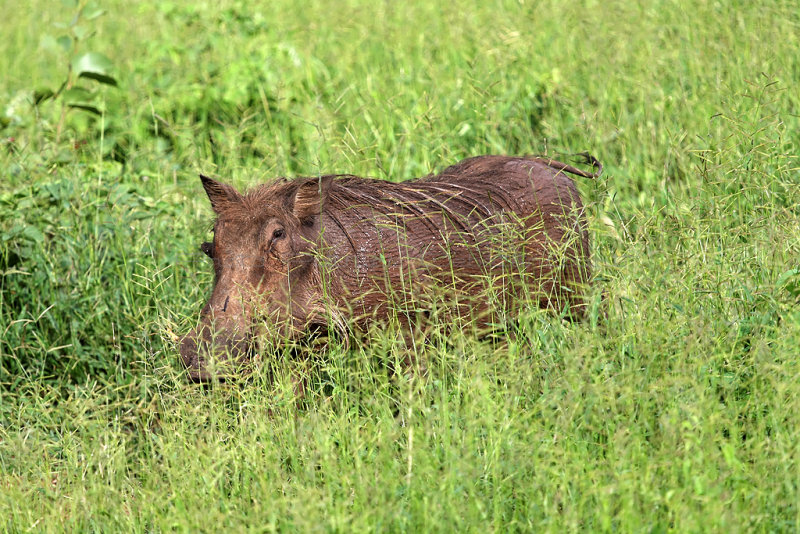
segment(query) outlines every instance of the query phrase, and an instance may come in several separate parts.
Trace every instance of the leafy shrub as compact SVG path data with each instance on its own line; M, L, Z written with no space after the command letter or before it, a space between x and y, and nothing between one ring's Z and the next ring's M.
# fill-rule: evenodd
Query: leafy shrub
M142 280L159 269L184 262L178 248L151 242L148 235L155 228L164 229L169 223L168 216L175 213L175 204L145 196L135 185L113 178L93 179L99 168L72 169L73 174L58 172L41 176L33 183L0 195L0 300L2 306L0 321L4 329L0 345L0 383L35 376L53 377L80 382L91 376L113 375L117 367L128 368L141 352L140 334L152 325L155 294L150 288L142 289ZM113 171L113 166L104 166L102 170Z

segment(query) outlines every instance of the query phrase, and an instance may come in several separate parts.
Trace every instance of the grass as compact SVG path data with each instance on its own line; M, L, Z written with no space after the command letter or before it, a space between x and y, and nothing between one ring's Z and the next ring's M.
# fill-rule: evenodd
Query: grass
M431 3L307 2L128 3L107 1L87 46L111 57L120 87L102 87L96 99L103 117L70 112L60 144L55 141L60 108L53 102L30 106L34 89L60 84L66 69L63 57L39 43L73 12L38 0L0 21L0 283L0 529L7 531L648 531L795 531L800 529L800 359L800 194L798 64L800 5L794 1L706 3L486 2ZM573 325L524 306L508 337L483 342L461 333L432 337L423 350L429 373L423 377L392 377L387 370L405 349L390 331L348 349L336 346L313 368L314 387L298 408L289 377L293 361L276 360L274 382L260 376L239 387L200 389L185 382L174 342L190 328L211 288L211 267L196 247L210 235L211 212L195 174L202 171L244 188L275 176L347 172L395 180L424 174L470 155L590 151L606 165L601 180L578 180L589 210L595 276L589 320Z

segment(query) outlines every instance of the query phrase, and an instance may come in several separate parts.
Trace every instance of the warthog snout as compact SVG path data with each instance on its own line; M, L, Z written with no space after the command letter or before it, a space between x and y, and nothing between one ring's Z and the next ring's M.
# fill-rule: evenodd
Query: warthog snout
M214 332L206 325L191 332L180 340L180 354L184 365L187 369L189 378L196 382L205 382L217 379L223 381L227 378L246 374L245 366L251 359L252 345L248 337L234 333L219 330Z

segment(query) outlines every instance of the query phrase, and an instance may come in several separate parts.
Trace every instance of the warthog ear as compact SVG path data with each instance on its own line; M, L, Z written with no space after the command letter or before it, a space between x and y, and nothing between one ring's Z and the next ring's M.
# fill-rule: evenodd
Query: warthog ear
M210 200L213 211L218 214L224 209L227 204L241 201L241 197L232 186L221 183L201 174L199 175L203 186Z
M333 180L335 176L320 176L322 177L308 179L299 186L294 199L293 214L305 225L313 225L316 219L322 211L323 206Z

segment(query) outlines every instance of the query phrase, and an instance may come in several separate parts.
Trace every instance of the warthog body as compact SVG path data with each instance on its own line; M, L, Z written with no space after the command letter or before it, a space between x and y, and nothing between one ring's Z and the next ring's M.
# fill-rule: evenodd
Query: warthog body
M193 380L205 380L232 370L231 363L246 363L253 354L253 337L277 340L301 337L312 329L364 330L374 321L398 320L407 325L430 305L448 309L451 316L478 326L492 323L498 310L511 313L521 297L579 318L584 311L583 290L590 277L588 237L579 193L566 172L586 177L596 176L602 167L589 155L585 159L598 169L594 175L550 159L494 156L472 157L444 170L441 174L398 183L341 175L276 181L242 195L229 186L200 176L216 216L213 243L204 243L201 248L213 259L216 278L212 295L202 312L200 326L182 339L179 350Z

